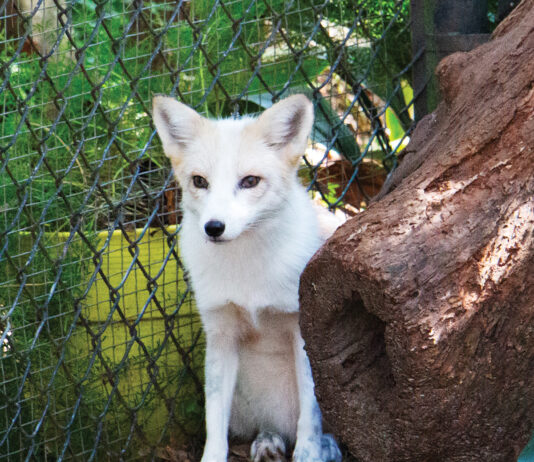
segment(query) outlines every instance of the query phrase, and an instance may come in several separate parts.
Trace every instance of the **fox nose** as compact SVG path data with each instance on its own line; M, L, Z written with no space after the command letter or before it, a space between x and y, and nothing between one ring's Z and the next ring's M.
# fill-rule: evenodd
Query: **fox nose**
M204 228L207 235L211 237L218 237L222 235L225 229L225 225L223 222L216 220L210 220L205 224Z

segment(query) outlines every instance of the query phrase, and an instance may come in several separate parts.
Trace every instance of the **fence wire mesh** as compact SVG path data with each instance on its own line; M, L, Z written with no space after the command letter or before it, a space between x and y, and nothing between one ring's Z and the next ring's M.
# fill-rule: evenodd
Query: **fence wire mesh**
M151 97L158 93L171 94L208 116L217 117L257 113L290 93L305 92L315 104L316 121L300 174L316 201L349 214L359 213L379 190L408 139L412 125L411 56L407 1L231 0L222 1L4 0L0 7L0 125L0 460L14 461L186 460L180 450L201 446L203 413L202 376L203 342L200 325L178 253L180 193L164 157L151 118Z

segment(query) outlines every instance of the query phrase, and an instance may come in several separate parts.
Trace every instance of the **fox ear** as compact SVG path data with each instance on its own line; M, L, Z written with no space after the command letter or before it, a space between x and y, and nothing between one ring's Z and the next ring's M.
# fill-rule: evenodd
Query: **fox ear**
M306 96L302 94L294 95L282 100L263 112L258 119L257 123L259 124L264 139L268 146L278 150L287 150L289 155L293 157L299 157L303 154L306 147L307 140L312 128L314 116L312 104Z
M153 119L165 153L171 159L177 160L182 150L193 140L198 129L203 119L196 111L170 97L164 96L155 96L153 99Z

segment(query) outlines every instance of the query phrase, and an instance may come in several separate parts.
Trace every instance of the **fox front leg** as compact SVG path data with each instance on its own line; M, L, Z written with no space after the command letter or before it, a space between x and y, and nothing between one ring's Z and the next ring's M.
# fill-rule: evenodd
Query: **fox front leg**
M207 436L205 447L201 462L226 462L228 450L228 431L232 401L238 369L238 353L233 339L220 333L211 333L206 331L207 339L205 369L206 430Z
M322 430L322 418L319 406L315 396L313 380L310 363L304 348L304 342L299 331L295 336L294 344L298 393L299 397L300 413L297 425L296 445L293 454L293 462L341 462L341 453L334 439L329 435L323 435Z

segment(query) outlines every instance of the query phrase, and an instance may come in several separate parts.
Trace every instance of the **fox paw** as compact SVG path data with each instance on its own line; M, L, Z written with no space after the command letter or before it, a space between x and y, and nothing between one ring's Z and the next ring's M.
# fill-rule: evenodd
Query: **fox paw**
M227 460L227 456L225 455L221 455L215 456L207 454L204 454L201 460L201 462L226 462Z
M321 437L311 437L306 440L298 439L297 440L293 454L292 462L324 462L322 458L322 446Z
M201 462L225 462L228 460L227 459L226 455L221 457L219 456L204 455L201 460Z
M293 462L342 462L342 455L335 440L332 435L326 434L319 437L310 438L306 441L304 443L297 441L293 455Z
M329 434L324 434L321 439L322 453L322 462L342 462L342 455L340 450L333 436Z
M260 432L251 446L251 462L286 462L287 460L285 456L286 450L285 444L282 438L278 434L269 432Z
M223 447L214 448L213 446L206 445L203 455L200 462L227 462L227 448Z

